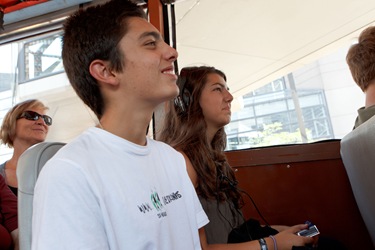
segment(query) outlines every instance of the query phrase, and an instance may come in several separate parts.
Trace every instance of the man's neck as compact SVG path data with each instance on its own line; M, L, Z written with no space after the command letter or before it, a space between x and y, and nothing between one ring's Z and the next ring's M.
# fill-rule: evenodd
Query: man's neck
M370 83L367 89L366 88L365 96L366 94L365 101L365 106L366 108L371 106L375 105L375 85L374 83Z
M142 119L139 117L127 117L127 119L120 119L112 117L108 117L104 115L100 121L98 127L111 133L115 135L125 139L139 145L146 145L146 134L148 125L151 120Z

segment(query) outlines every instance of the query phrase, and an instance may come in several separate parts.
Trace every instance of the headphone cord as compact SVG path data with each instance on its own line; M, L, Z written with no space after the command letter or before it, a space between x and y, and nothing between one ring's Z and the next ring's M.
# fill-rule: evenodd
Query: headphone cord
M236 188L239 192L244 194L249 198L252 203L258 214L261 218L264 221L265 225L270 226L270 225L266 219L264 217L260 211L252 197L245 191L237 187Z
M271 226L270 225L266 219L264 217L260 211L252 197L245 191L241 189L237 186L238 182L237 180L234 181L232 180L221 171L223 170L218 169L220 176L218 176L219 181L226 180L230 186L231 187L234 189L236 189L239 193L243 193L244 194L249 198L252 203L258 214L267 226ZM219 189L219 186L218 187Z
M227 198L226 192L224 190L224 192L226 196L225 202L227 203L230 210L232 214L232 219L233 217L235 224L237 221L237 225L239 223L239 219L235 217L235 213L238 213L239 215L242 219L245 224L246 230L248 236L250 241L253 240L249 229L248 224L241 211L242 210L237 209L232 201L228 199ZM219 170L221 175L217 176L216 183L216 192L217 210L220 216L228 223L232 230L241 225L234 227L230 220L224 215L220 209L220 201L219 197L220 183L223 179L224 176L225 178L224 179L229 180L229 178L224 175L221 170ZM235 186L237 183L233 186L233 182L230 181L230 187L234 189L236 188ZM234 210L235 212L232 211Z

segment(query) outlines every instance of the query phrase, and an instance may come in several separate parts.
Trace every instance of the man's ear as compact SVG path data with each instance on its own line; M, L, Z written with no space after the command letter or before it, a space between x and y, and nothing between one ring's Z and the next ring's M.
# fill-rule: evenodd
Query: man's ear
M90 74L99 82L107 83L113 85L117 85L118 82L116 77L116 73L111 70L109 66L109 62L97 59L97 60L92 61L89 67Z

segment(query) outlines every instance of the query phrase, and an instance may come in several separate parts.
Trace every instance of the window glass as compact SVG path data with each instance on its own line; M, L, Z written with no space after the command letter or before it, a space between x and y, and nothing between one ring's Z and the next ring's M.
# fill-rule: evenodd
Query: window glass
M272 81L239 97L235 97L238 101L240 107L232 111L232 122L226 126L227 138L227 150L295 143L305 143L329 139L339 139L351 131L356 115L356 110L363 105L364 101L363 93L353 81L345 61L347 47L332 53L279 78ZM57 81L47 78L56 75L65 75L62 63L61 52L61 33L56 32L0 46L0 122L8 110L19 100L32 97L39 98L39 93L43 96L55 95L59 98L64 98L66 88L70 85L66 78L63 78L64 84L59 83L61 78ZM0 161L8 157L10 151L0 144ZM18 87L27 83L31 86L20 92ZM72 103L70 95L66 102ZM61 107L51 111L56 112ZM230 88L230 79L227 80ZM61 86L55 88L50 86Z
M23 61L20 62L20 67L24 67L21 81L27 81L36 78L50 75L50 74L62 72L63 68L61 54L61 35L57 34L46 37L40 38L30 41L23 43Z
M345 59L348 48L346 47L319 59L287 75L273 81L240 97L244 106L238 110L232 110L232 122L226 126L227 138L227 150L231 150L283 144L306 143L330 139L340 139L352 130L356 115L356 110L364 104L363 93L353 81Z

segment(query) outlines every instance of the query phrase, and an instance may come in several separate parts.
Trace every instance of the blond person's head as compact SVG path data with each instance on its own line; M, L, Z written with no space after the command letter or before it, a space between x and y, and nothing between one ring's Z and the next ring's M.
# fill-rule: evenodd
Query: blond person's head
M0 131L0 138L1 142L11 148L13 147L13 143L17 133L17 120L23 117L26 111L31 111L40 110L44 111L48 110L48 107L44 105L40 100L32 99L21 102L17 104L12 108L8 111L3 120ZM51 124L45 124L49 126ZM51 121L52 123L52 118Z
M359 35L358 43L351 46L347 54L346 59L348 65L350 69L353 79L361 89L364 93L368 87L371 83L375 82L375 26L367 28L361 32L360 37Z

